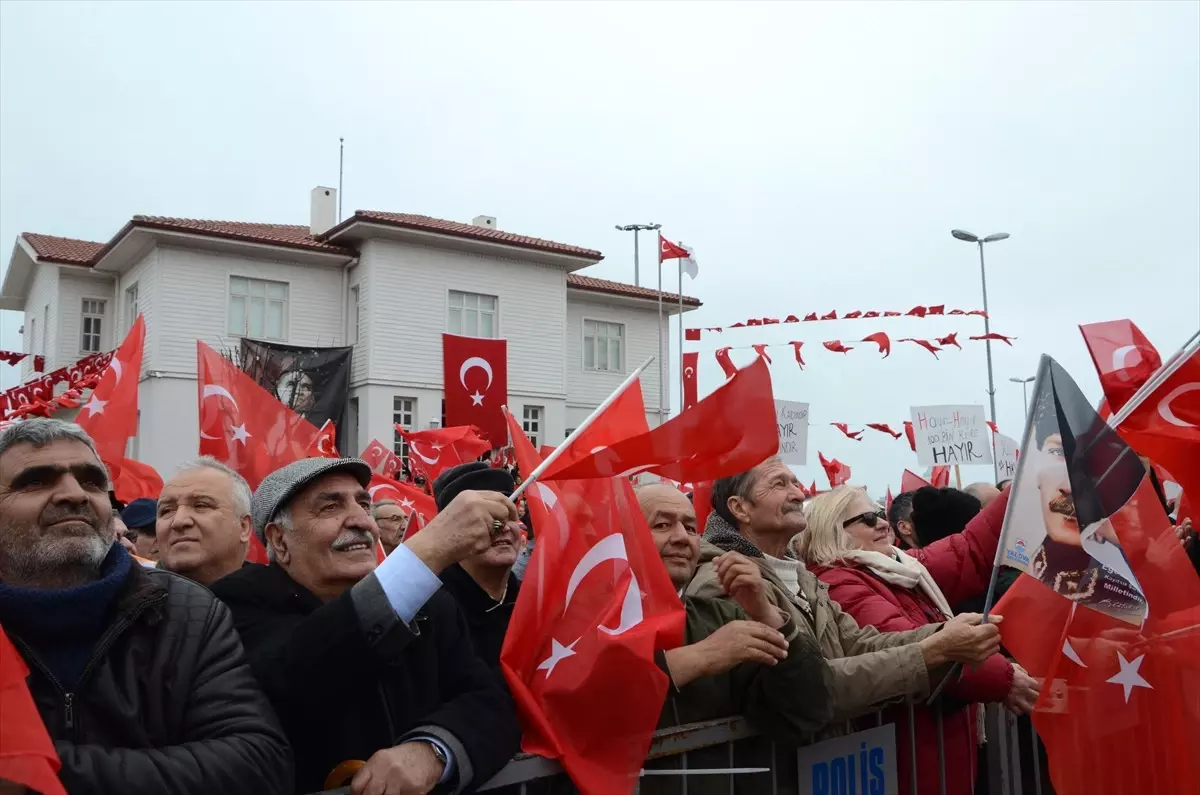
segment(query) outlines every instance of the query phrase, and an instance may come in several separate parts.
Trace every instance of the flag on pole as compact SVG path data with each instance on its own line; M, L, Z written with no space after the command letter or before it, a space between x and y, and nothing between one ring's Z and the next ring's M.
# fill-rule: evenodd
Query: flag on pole
M698 265L694 257L694 249L690 246L685 245L681 243L680 247L684 249L687 253L686 257L680 258L679 262L680 270L694 280L698 275Z
M659 264L668 259L685 259L690 257L690 251L687 249L667 239L659 233Z

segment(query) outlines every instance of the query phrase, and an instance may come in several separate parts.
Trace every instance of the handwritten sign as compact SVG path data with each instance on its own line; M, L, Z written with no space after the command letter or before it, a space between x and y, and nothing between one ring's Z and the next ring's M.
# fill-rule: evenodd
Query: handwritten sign
M993 434L993 441L996 464L996 482L1013 479L1016 474L1018 451L1017 440L1002 434Z
M950 405L946 406L920 406L911 408L911 413L919 463L927 466L950 465L992 465L993 458L983 406Z
M896 758L895 724L890 723L848 735L802 747L796 752L799 790L803 795L848 795L852 793L879 795L896 795L899 791Z
M809 407L808 403L780 400L775 400L779 438L779 455L784 463L790 465L806 465L806 459Z

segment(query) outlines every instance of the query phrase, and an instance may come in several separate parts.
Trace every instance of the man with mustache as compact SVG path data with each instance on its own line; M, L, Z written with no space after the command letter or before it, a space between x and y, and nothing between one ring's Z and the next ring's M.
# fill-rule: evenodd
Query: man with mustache
M510 698L492 671L472 649L469 630L451 595L443 590L437 576L455 563L491 548L493 521L515 521L516 509L508 498L496 492L461 491L429 524L377 564L378 528L371 514L370 467L362 460L313 458L299 460L267 475L252 497L253 528L267 548L271 565L244 568L214 583L213 592L231 607L253 669L278 711L296 754L297 792L306 793L339 786L347 780L345 762L365 762L349 781L352 794L459 792L477 787L499 770L519 747L519 731Z
M475 650L489 666L498 669L501 649L521 584L520 579L511 572L520 550L521 523L512 519L493 532L490 545L487 549L445 569L440 575L443 585L455 598L467 622ZM496 493L508 498L515 489L515 482L509 470L493 468L482 462L469 462L454 467L440 474L433 483L434 498L439 512L445 509L457 495L467 490Z
M108 475L89 436L76 425L53 419L28 419L0 431L0 620L31 672L27 683L62 763L59 775L66 790L75 794L148 795L169 792L189 795L270 793L284 795L292 790L292 757L272 710L248 667L227 608L202 587L170 572L142 567L113 538Z

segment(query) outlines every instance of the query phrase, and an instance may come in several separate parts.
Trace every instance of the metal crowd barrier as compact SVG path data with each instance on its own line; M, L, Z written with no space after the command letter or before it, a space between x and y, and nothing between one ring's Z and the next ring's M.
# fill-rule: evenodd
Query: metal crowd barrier
M704 793L728 790L729 795L823 795L811 780L805 780L803 757L812 744L797 748L774 743L759 734L740 716L665 729L656 733L637 793L688 795L689 781L704 781ZM980 757L986 769L977 772L975 795L1054 795L1044 775L1037 736L1028 717L1018 719L995 703L985 707L985 743ZM522 753L516 757L478 791L508 795L571 795L577 791L556 761ZM939 767L936 781L926 773L918 774L915 738L915 713L910 700L907 714L909 747L892 749L893 765L904 752L910 761L909 792L918 795L946 795L945 752L940 714L936 716ZM768 766L739 767L735 759L769 758ZM856 723L890 728L881 712ZM348 786L315 795L349 795ZM826 792L850 794L858 791L834 786ZM704 764L690 767L689 759L703 754ZM881 795L898 792L893 779ZM727 786L713 785L714 776L727 779ZM663 769L655 762L667 762L678 767ZM719 757L721 766L708 764Z

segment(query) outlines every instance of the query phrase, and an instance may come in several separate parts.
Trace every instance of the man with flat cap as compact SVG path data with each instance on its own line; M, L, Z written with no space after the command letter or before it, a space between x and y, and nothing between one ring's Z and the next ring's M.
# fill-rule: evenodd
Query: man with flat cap
M242 569L214 583L211 590L230 607L255 673L279 712L296 757L296 787L303 794L343 783L330 774L344 762L367 760L350 781L351 794L455 792L476 788L498 771L519 748L519 731L510 697L471 645L468 628L451 595L440 589L438 575L457 562L491 548L493 523L515 521L516 509L507 497L494 491L461 491L427 525L378 565L375 551L378 535L367 490L372 470L360 459L310 459L295 462L265 477L252 498L253 528L267 548L271 565Z
M521 524L512 519L493 532L489 548L445 569L441 574L442 585L454 596L466 619L476 651L490 666L498 669L501 649L520 587L520 579L511 572L520 551ZM440 474L432 484L438 512L445 510L457 495L466 490L497 493L509 498L515 489L515 481L508 470L493 468L482 462L471 462L456 466Z

